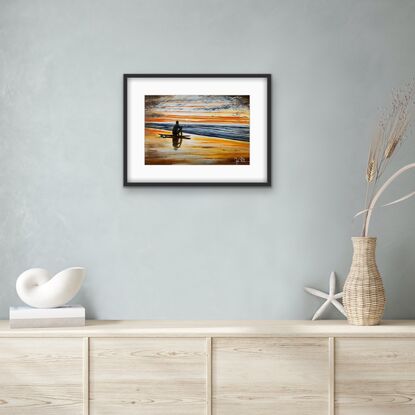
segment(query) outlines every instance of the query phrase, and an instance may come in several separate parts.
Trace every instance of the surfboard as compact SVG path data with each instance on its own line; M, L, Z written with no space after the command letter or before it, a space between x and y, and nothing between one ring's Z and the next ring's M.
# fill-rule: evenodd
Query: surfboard
M171 134L160 134L158 135L162 138L178 138L189 139L190 141L191 137L189 136L184 136L186 135L180 136L178 136L176 137Z

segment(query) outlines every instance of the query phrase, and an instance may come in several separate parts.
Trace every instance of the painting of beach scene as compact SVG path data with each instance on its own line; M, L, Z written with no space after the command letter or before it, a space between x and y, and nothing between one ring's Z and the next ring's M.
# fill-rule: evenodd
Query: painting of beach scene
M250 165L250 95L145 95L144 100L145 116L144 149L145 165Z
M123 81L123 158L123 174L124 186L256 186L271 186L271 74L217 74L124 74Z

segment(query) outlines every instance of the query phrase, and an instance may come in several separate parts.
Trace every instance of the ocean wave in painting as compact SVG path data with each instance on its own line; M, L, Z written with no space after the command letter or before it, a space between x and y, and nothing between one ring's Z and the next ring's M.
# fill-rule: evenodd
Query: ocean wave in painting
M249 125L245 126L235 125L213 124L180 124L183 128L183 133L216 138L220 138L248 142L250 141L250 130ZM172 131L174 123L155 123L146 123L145 126L149 128Z

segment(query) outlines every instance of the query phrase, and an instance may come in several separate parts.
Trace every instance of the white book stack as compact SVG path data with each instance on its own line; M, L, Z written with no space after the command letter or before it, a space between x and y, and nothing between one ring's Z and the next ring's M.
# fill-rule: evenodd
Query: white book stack
M10 328L38 328L61 327L76 327L85 326L85 308L78 305L66 305L58 308L42 308L20 307L10 307Z

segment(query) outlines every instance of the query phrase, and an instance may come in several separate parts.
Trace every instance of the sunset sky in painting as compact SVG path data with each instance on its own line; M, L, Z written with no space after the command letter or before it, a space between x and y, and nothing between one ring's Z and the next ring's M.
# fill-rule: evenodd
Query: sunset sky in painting
M249 96L193 95L165 95L161 96L145 96L145 106L146 122L174 122L177 120L182 123L225 124L230 124L249 125Z

